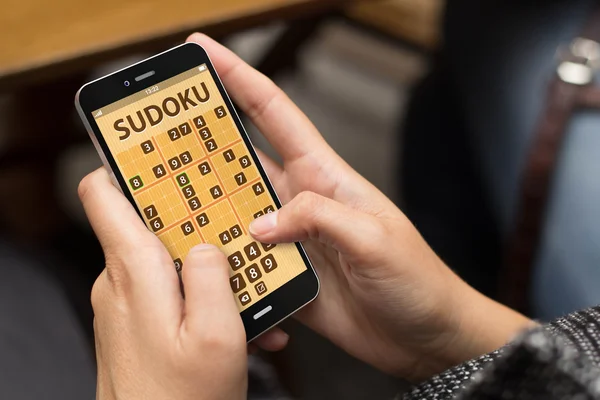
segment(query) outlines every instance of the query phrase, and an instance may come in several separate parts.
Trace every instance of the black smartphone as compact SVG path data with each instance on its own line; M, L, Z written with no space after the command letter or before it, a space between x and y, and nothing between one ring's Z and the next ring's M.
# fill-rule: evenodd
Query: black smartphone
M209 243L219 246L227 256L230 266L230 284L250 341L315 299L319 290L319 280L301 244L264 244L256 242L248 233L248 227L252 220L266 213L272 212L281 205L233 105L205 50L197 44L186 43L84 85L76 94L76 107L104 164L115 183L136 209L151 231L157 235L167 248L178 271L185 267L183 261L191 248L199 243Z

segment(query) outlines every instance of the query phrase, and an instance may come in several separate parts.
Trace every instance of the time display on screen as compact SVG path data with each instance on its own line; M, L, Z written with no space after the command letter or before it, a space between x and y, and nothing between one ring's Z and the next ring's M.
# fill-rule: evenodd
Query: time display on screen
M150 87L146 89L145 88L145 93L148 95L152 94L158 91L159 91L159 86L157 85Z

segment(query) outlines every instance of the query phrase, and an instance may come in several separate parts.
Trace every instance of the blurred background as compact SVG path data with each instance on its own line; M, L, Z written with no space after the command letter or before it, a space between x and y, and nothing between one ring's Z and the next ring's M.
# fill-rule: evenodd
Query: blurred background
M74 92L86 82L182 42L188 34L198 30L213 36L277 82L317 126L329 143L356 169L397 203L447 264L479 290L538 319L547 319L600 302L600 186L597 179L600 168L600 96L595 75L600 60L598 4L590 0L520 0L268 0L126 1L106 0L99 5L73 1L5 0L0 19L0 273L0 397L15 399L93 398L93 334L89 290L103 266L103 255L78 202L76 187L83 176L102 165L73 107ZM292 320L283 325L292 337L288 350L274 355L261 355L267 375L275 374L293 399L390 399L406 385L351 358ZM245 121L256 146L271 151L261 134ZM259 382L252 384L255 391L264 390ZM40 383L36 389L30 386L37 376Z

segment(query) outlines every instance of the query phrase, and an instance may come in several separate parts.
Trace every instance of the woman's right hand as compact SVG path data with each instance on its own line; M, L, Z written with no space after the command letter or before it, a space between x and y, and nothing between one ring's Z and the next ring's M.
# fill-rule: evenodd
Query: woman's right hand
M531 324L528 319L488 299L465 284L432 251L410 222L392 202L345 163L328 145L306 117L270 80L251 68L230 51L203 35L195 34L188 39L203 46L210 55L224 83L234 100L252 120L282 157L282 166L262 154L261 159L284 205L282 209L253 222L249 230L257 240L273 243L303 241L321 279L321 294L315 301L297 315L303 322L354 356L387 372L412 381L424 379L453 365L498 348L520 330Z
M321 293L317 300L298 314L300 320L354 356L386 372L413 382L418 382L457 364L494 350L505 344L515 335L532 324L528 319L480 294L457 277L431 250L400 210L391 208L377 212L365 211L313 192L302 192L279 210L254 221L249 228L254 238L263 243L276 243L303 242L321 280ZM375 189L361 197L365 202L376 201L379 194Z

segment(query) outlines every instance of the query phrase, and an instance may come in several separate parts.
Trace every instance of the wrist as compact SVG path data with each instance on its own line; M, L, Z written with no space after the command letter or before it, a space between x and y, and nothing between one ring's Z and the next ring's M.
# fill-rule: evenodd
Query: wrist
M523 315L483 295L468 285L458 277L454 276L452 289L448 291L450 298L446 299L440 309L440 319L444 321L437 337L427 346L427 350L421 354L421 364L414 371L414 375L405 378L412 382L418 382L467 361L494 351L508 343L521 331L534 327L536 323Z
M456 291L457 297L455 303L456 311L454 320L451 328L452 338L442 353L442 358L450 367L494 351L510 342L516 335L525 330L533 328L537 323L521 314L483 295L462 281L460 281L463 287Z

